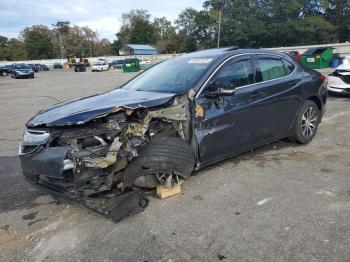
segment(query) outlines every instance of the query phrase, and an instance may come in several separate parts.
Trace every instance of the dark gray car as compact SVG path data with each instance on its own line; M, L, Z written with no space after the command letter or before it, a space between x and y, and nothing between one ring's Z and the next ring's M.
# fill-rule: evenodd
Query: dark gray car
M117 221L129 214L140 212L148 204L144 192L158 186L172 187L183 182L193 171L282 138L288 138L302 144L308 144L315 136L324 111L327 95L325 77L315 71L304 68L285 54L263 50L240 50L225 48L191 53L159 63L140 74L121 87L103 94L60 103L41 111L27 123L20 149L20 156L23 173L28 180L56 194L74 199L88 207Z
M24 64L15 64L11 65L11 77L14 78L18 79L19 78L34 78L34 71L28 65Z

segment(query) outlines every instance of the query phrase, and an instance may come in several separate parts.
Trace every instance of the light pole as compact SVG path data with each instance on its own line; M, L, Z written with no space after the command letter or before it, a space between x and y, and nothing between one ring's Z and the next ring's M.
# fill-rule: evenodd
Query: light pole
M91 59L92 57L92 52L91 43L91 39L89 39L89 43L90 55Z
M218 28L218 33L217 44L217 48L221 47L220 46L220 41L221 25L221 19L222 13L221 8L220 6L219 13Z
M61 59L63 59L63 49L61 35L59 29L58 32L60 45L61 57Z

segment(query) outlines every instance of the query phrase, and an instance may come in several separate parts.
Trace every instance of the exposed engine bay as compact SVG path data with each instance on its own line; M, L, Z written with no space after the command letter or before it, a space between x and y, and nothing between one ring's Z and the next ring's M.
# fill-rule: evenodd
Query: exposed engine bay
M114 221L118 221L128 215L142 211L147 206L148 200L144 193L160 184L169 187L180 183L194 170L195 158L195 151L190 146L193 137L192 132L190 100L185 96L176 96L166 105L149 109L142 106L135 108L121 107L115 108L110 112L97 116L81 125L58 127L40 126L26 130L28 136L48 134L47 139L40 143L35 143L30 139L23 138L21 149L21 157L22 165L35 165L35 159L45 162L48 166L34 167L28 170L35 170L30 174L24 174L29 180L53 191L57 191L77 200L88 208L106 216L111 216ZM141 160L143 164L134 163L140 156L142 150L153 150L145 146L152 141L162 141L162 139L173 137L183 141L193 153L193 159L185 169L176 164L165 173L166 165L159 169L163 164L155 163L159 166L148 165L149 160ZM152 157L152 153L145 152L148 156ZM158 151L159 145L153 146ZM26 161L27 155L31 158Z

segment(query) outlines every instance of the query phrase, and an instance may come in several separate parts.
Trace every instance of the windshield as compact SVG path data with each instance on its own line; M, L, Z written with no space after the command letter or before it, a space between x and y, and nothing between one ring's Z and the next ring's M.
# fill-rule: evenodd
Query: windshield
M180 94L185 92L192 88L203 75L206 71L213 60L212 58L178 58L167 60L152 67L129 82L123 87L124 89L142 91L168 93L173 93Z
M98 62L93 65L98 66L104 65L104 63L102 62Z
M21 64L17 64L13 66L15 67L13 68L18 69L30 69L27 65Z

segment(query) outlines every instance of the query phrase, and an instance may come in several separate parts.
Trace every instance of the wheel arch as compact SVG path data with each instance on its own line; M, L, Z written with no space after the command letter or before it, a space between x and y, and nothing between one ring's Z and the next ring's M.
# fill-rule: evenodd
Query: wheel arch
M318 109L322 111L323 106L321 101L320 98L319 98L316 96L311 96L309 97L305 100L309 100L315 102L316 106L317 104Z

